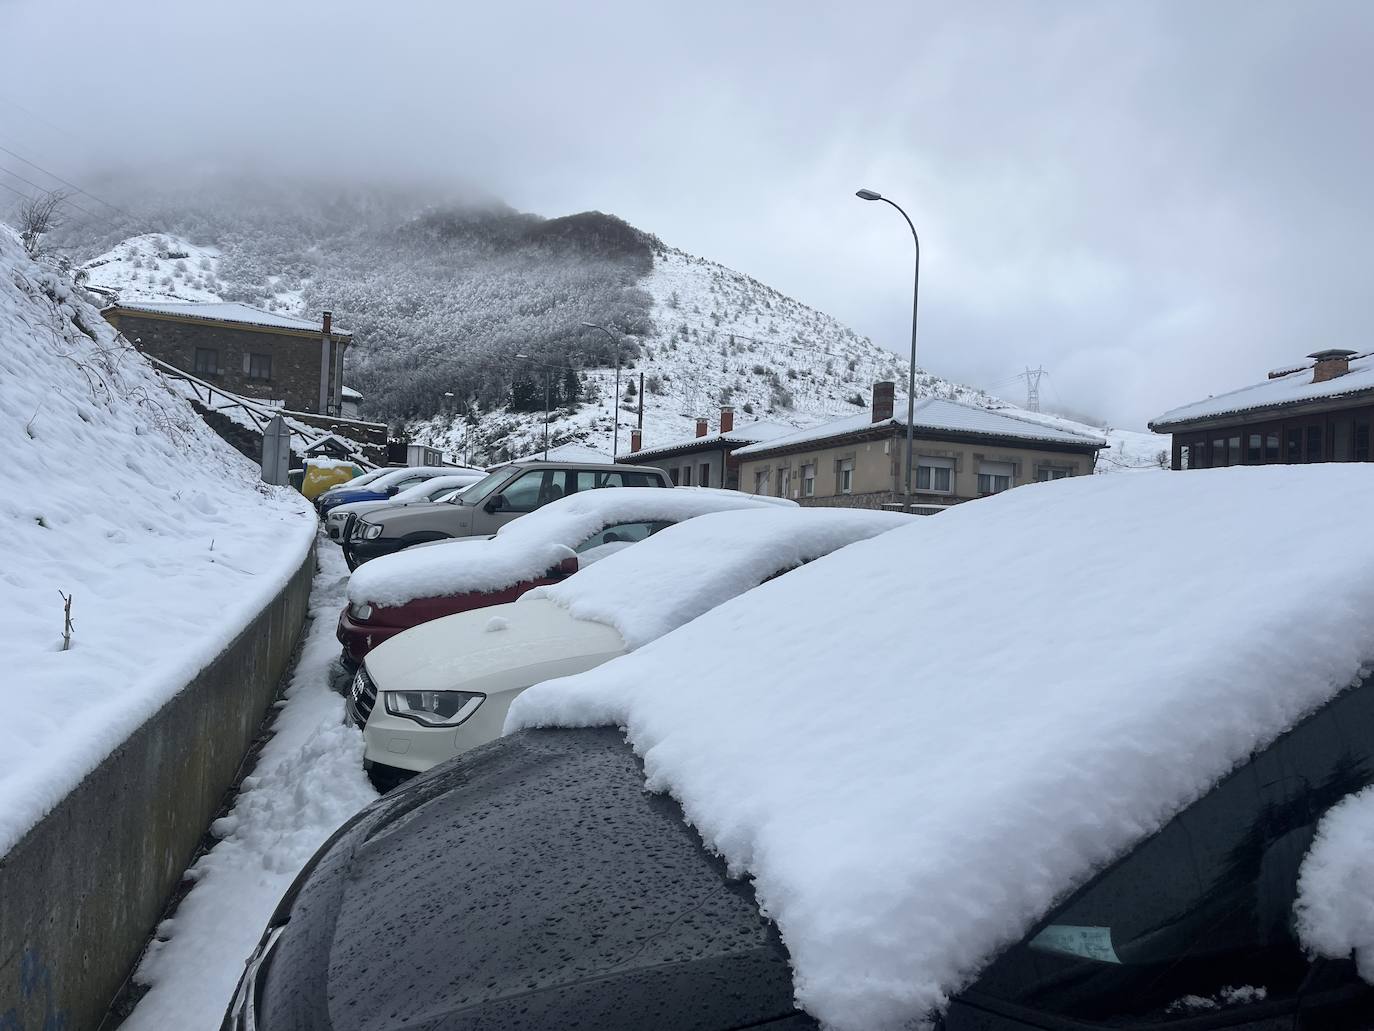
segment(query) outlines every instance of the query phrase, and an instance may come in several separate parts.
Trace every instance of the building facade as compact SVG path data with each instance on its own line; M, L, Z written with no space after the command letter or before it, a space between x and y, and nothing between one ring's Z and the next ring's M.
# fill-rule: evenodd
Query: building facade
M1308 356L1309 360L1273 370L1265 381L1172 410L1149 423L1151 430L1172 435L1172 468L1176 470L1248 465L1371 461L1371 426L1374 422L1374 356L1346 350L1323 350Z
M328 311L319 323L263 311L244 304L227 303L116 303L103 310L103 316L140 350L186 373L242 396L280 403L287 409L339 417L344 399L343 369L346 350L353 336L334 328Z
M675 485L748 489L740 485L737 460L733 456L738 449L793 432L793 427L759 420L735 427L733 406L722 406L717 432L710 432L708 418L697 418L695 436L645 448L640 429L631 430L630 451L617 456L617 461L653 466L666 470Z
M917 403L914 423L913 504L935 509L998 493L1024 483L1091 474L1105 440L1061 430L987 409L943 399L927 398ZM905 504L906 410L894 415L895 392L892 382L874 384L872 412L789 434L738 450L740 490L792 499L803 505L877 508Z

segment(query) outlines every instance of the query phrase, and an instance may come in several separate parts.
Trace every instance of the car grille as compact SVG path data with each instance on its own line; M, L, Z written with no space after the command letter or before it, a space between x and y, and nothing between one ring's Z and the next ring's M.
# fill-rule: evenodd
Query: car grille
M360 727L364 727L376 702L377 693L375 685L367 673L365 667L360 667L353 680L350 690L347 706L348 721Z

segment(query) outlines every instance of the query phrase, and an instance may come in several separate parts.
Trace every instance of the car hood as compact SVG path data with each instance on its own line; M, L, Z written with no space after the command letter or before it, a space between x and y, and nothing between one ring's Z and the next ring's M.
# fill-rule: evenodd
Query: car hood
M382 499L355 501L342 504L331 506L328 514L328 518L344 519L349 515L361 515L381 509L389 507L389 501Z
M645 793L642 766L616 729L524 731L461 755L378 801L328 843L288 895L276 921L289 917L272 957L262 992L262 1031L420 1031L468 1031L497 1027L510 1031L576 1026L607 1030L745 1027L793 1014L793 989L787 955L772 924L761 916L748 881L728 879L723 863L707 853L670 797Z
M463 690L492 694L529 687L533 683L585 670L624 653L628 647L614 628L600 622L573 617L563 608L545 599L532 599L453 614L412 627L371 649L366 660L367 672L379 690Z
M413 530L433 529L441 525L452 526L452 532L458 532L462 527L471 526L471 508L457 503L435 502L421 502L397 506L387 506L383 509L369 514L368 522L383 525L385 537L400 536Z

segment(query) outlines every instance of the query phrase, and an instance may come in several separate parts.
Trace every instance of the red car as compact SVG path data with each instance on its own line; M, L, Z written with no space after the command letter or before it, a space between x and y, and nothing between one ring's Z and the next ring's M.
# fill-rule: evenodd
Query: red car
M593 561L686 518L717 511L791 504L732 491L697 488L659 489L605 488L567 496L502 527L493 539L457 540L407 549L366 563L353 573L348 590L349 604L340 615L337 632L346 665L356 666L374 646L415 625L455 613L511 602L532 588L560 580Z

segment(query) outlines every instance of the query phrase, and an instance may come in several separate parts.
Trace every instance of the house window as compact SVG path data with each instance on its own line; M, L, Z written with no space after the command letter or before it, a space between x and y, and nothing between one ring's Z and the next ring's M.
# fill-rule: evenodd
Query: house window
M1241 464L1241 436L1238 434L1228 438L1228 464L1233 466Z
M1298 463L1302 461L1302 429L1288 429L1286 436L1287 452L1286 463Z
M1013 471L1012 463L986 462L980 462L978 474L978 492L983 495L995 494L1009 489L1012 485Z
M670 479L675 486L679 484L680 473L678 467L674 467L669 470Z
M1265 462L1270 463L1275 463L1279 461L1280 457L1280 438L1277 431L1271 431L1265 435Z
M270 380L272 375L272 354L249 354L247 358L247 375L249 379L262 380Z
M1366 421L1357 421L1355 428L1354 445L1354 460L1360 462L1366 462L1370 460L1370 423Z
M1041 483L1059 479L1066 478L1072 475L1072 469L1068 467L1050 466L1039 466L1036 472L1036 480ZM1189 452L1188 444L1182 446L1183 468L1188 468Z
M195 348L193 372L197 375L217 375L219 371L218 351L215 349Z
M1263 454L1262 435L1258 433L1251 433L1247 435L1245 459L1247 464L1259 464L1262 460Z
M688 465L681 468L681 478L680 483L684 486L692 486L692 467Z
M791 486L790 482L791 476L791 471L790 467L779 468L778 487L778 497L786 498L789 497Z
M802 467L802 493L804 497L813 497L815 494L815 463L810 464L804 464Z
M1192 468L1192 444L1185 443L1180 445L1179 452L1179 469L1184 470ZM1037 472L1037 481L1041 478Z
M702 463L699 468L699 477L698 482L701 487L710 487L710 472L711 468L709 463Z
M769 472L766 468L755 472L754 487L754 493L764 495L768 494L769 478Z
M839 467L839 485L841 494L853 494L853 466L854 464L852 459L841 460Z
M1322 434L1322 427L1318 425L1306 427L1306 462L1319 462L1323 461Z
M949 493L952 489L954 460L949 459L918 456L915 474L915 485L917 490L938 493Z
M1226 441L1225 438L1213 438L1211 446L1211 468L1217 468L1224 467L1228 464L1227 459Z

